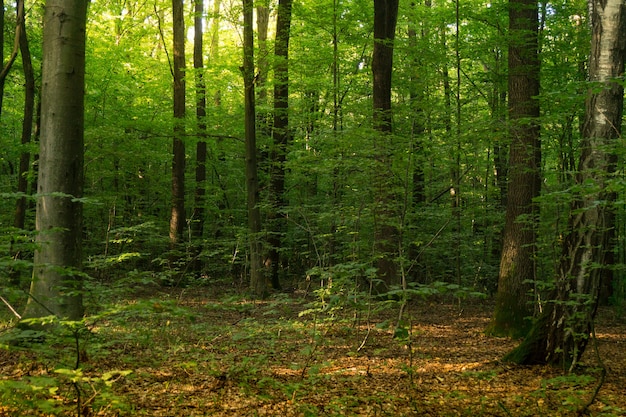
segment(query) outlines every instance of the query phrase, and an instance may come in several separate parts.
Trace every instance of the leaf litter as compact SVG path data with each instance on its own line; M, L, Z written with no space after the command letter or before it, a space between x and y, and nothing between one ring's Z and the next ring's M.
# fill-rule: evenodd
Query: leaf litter
M580 367L574 374L546 366L518 366L498 361L517 341L484 335L492 309L490 303L465 301L462 307L451 299L412 302L405 316L408 331L405 338L394 338L394 329L380 324L386 319L393 323L397 310L392 309L367 319L365 311L348 308L298 315L309 308L310 300L294 295L258 302L235 297L225 302L212 293L177 294L169 290L145 300L130 300L122 307L91 322L89 334L82 340L83 357L80 386L83 416L464 416L576 416L582 411L595 416L626 415L626 322L611 309L601 309L597 325L597 347L608 374L594 402L586 407L600 381L599 365L591 342ZM52 359L27 349L0 349L0 383L32 382L35 377L56 378L57 389L50 389L47 400L57 403L55 414L39 410L33 400L28 407L4 393L0 416L26 415L78 415L76 392L54 369L59 367Z

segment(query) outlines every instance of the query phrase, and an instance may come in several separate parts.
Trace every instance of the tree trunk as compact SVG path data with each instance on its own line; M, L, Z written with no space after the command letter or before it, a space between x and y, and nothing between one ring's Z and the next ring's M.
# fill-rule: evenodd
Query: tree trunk
M4 61L4 3L0 4L1 8L0 17L2 17L0 24L0 29L2 29L0 36L1 43L0 48L0 63L3 65L0 68L0 115L1 117L5 82L8 74L19 53L20 46L21 34L25 31L24 20L24 14L25 12L23 0L18 0L16 3L16 20L13 49L6 63Z
M489 333L502 336L520 337L526 334L530 326L529 316L533 315L531 291L533 287L531 283L535 280L536 235L535 224L538 209L532 200L539 195L541 180L540 174L539 111L539 102L537 98L539 90L538 25L538 9L537 2L533 0L509 0L509 72L508 79L509 101L508 105L510 146L508 173L509 177L505 221L496 304L493 317L488 329Z
M268 94L266 86L269 69L269 55L267 41L268 37L269 21L270 13L268 4L256 4L256 20L258 43L258 53L259 53L257 66L256 83L257 86L256 91L258 95L257 104L266 104ZM266 0L262 3L268 3L268 1Z
M245 148L246 170L247 206L250 247L250 289L258 297L265 297L267 290L267 282L263 273L261 252L262 248L260 237L261 227L261 219L259 205L259 192L256 149L255 91L254 82L254 55L253 32L253 0L243 0L244 30L243 73L245 96Z
M26 149L27 144L30 143L31 139L34 116L35 90L35 80L34 73L26 31L22 30L20 34L20 49L25 80L25 97L21 139L21 143L23 147L20 157L18 176L18 185L17 189L18 193L26 194L28 190L28 180L27 175L29 170L30 160L30 153ZM20 229L24 229L27 205L26 196L17 199L14 222L14 227ZM23 19L20 25L25 28L25 23ZM21 15L24 20L23 12L17 15ZM24 7L21 1L21 7Z
M268 110L268 92L267 83L269 67L268 35L270 12L268 0L257 1L256 10L256 20L258 43L258 56L255 80L255 91L257 95L255 106L257 109L255 113L258 122L257 124L258 132L263 137L269 137L271 128L270 119L270 113ZM261 163L265 162L262 159Z
M289 93L288 60L292 0L279 0L276 30L274 76L274 104L273 137L273 145L271 157L270 188L270 211L268 215L268 225L269 229L268 240L269 252L264 265L269 270L272 286L275 290L280 288L279 276L280 258L280 250L283 236L286 227L284 214L285 202L285 164L287 152L287 147L290 141L289 120L289 105L288 101Z
M206 172L207 149L206 134L206 86L203 75L204 68L203 51L203 12L204 4L203 0L195 0L194 29L194 42L193 57L195 74L196 94L196 118L198 141L196 147L196 157L195 178L196 186L194 194L194 206L191 225L192 235L195 239L201 239L203 235L205 216ZM198 272L201 268L201 262L197 261L194 269Z
M411 156L413 161L412 182L411 199L414 206L418 206L426 201L424 165L425 161L423 143L423 136L426 131L426 118L424 104L428 87L427 82L422 81L426 70L418 46L417 27L420 22L410 21L407 33L409 46L415 57L412 61L413 67L410 78L410 98L412 116L411 125L411 138L413 142ZM421 37L423 43L429 35L428 28L425 21L422 26ZM430 0L425 1L425 7L430 8L431 4ZM411 10L415 9L416 5L412 1Z
M185 145L182 139L184 134L185 102L185 80L184 76L185 64L185 36L183 0L173 0L173 72L173 114L175 119L172 155L172 202L169 233L170 243L175 246L183 236L186 223L185 204Z
M84 157L83 153L85 48L87 2L83 0L48 0L45 7L43 45L42 102L38 190L36 223L38 247L35 252L33 276L28 303L23 318L40 317L53 314L58 317L79 320L83 315L82 296L82 281L79 271L81 267L82 202Z
M24 195L18 198L16 204L14 222L13 226L17 229L25 229L26 210L28 206L26 196L28 189L28 174L30 166L30 153L26 149L31 140L34 116L35 88L35 80L34 73L26 31L22 29L19 41L25 81L24 111L22 125L21 143L23 148L20 153L20 157L18 171L18 179L17 192ZM19 284L20 276L19 270L15 270L10 273L12 283ZM11 249L14 259L21 259L22 256L19 250ZM18 17L21 16L22 21L17 23L25 28L24 13L18 11ZM18 7L24 7L23 2L19 2ZM13 246L13 238L10 246Z
M0 67L4 67L4 26L5 28L4 19L5 12L4 7L4 0L0 0ZM0 80L0 120L1 120L3 104L4 88L4 80Z
M606 190L608 180L614 170L615 156L612 151L621 135L624 93L623 84L615 81L623 75L625 51L624 33L626 33L626 3L622 0L590 0L592 36L589 70L590 86L588 91L581 153L576 181L581 190L575 196L568 223L569 229L563 244L563 253L556 281L554 301L548 304L544 313L521 345L507 355L506 359L525 364L538 363L549 363L571 368L577 364L586 347L596 312L599 288L605 272L606 255L613 250L612 232L613 224L612 203L615 195Z
M375 194L375 218L374 247L378 272L378 278L387 286L397 282L397 263L399 232L396 222L395 210L393 203L395 199L389 179L394 177L391 173L392 164L391 157L392 112L391 107L391 93L393 62L393 44L398 12L398 0L374 0L374 44L372 60L373 88L373 126L376 133L374 145L376 165L376 172L374 180Z

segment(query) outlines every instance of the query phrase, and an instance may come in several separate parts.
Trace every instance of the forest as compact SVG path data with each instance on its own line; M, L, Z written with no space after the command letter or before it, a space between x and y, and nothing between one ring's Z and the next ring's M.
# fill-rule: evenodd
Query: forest
M626 43L626 0L372 0L0 0L0 416L401 416L617 416L626 414L626 197L625 147L622 137Z

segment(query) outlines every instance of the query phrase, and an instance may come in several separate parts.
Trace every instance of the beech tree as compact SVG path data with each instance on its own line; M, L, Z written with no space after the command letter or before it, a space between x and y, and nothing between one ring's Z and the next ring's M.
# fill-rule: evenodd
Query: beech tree
M612 233L612 204L615 196L611 189L610 175L614 172L616 158L614 152L617 140L621 137L624 93L623 83L618 80L623 76L626 45L624 35L626 31L626 2L622 0L589 0L589 19L592 30L591 51L589 62L589 76L590 84L587 96L582 134L582 148L576 176L576 186L554 291L543 313L520 346L507 355L506 359L525 364L549 363L563 366L570 369L577 364L586 347L593 328L606 255L613 248Z
M44 18L41 127L40 142L39 172L36 217L37 243L30 295L23 318L32 318L52 315L73 320L81 319L83 313L81 268L83 171L84 159L83 152L85 51L87 2L83 0L47 0Z
M541 149L539 139L540 128L538 120L540 113L538 96L540 66L538 54L538 6L535 0L509 0L508 102L510 150L509 155L506 211L495 311L488 331L493 334L519 337L525 334L530 324L529 316L533 314L531 290L535 278L536 242L537 237L535 227L537 207L532 200L539 195L541 182L540 170L541 164Z

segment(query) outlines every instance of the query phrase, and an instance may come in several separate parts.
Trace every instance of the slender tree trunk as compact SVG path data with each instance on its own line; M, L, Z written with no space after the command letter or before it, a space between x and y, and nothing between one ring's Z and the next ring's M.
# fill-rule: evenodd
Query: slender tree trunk
M455 105L455 115L456 129L455 133L456 143L456 148L454 152L454 159L452 169L452 181L453 185L451 192L452 213L454 220L453 230L455 235L455 269L454 273L458 284L461 285L462 274L461 271L461 255L462 247L461 243L462 223L461 190L461 155L462 149L461 128L462 124L461 117L461 71L460 38L460 33L461 29L459 0L455 0L455 58L456 80Z
M26 148L31 140L34 116L35 92L35 80L34 73L26 31L22 30L20 34L20 49L25 80L25 97L21 139L21 143L23 147L20 157L18 176L18 184L17 191L26 194L28 190L28 180L27 175L29 171L30 159L30 153ZM26 215L27 203L26 197L22 197L17 200L14 222L14 227L20 229L24 229ZM25 27L25 22L23 21L19 24ZM23 20L24 16L22 11L21 15Z
M245 144L246 166L247 208L250 246L250 289L258 297L265 297L267 290L267 284L262 265L261 222L259 203L259 189L257 160L255 104L254 67L253 22L253 0L243 0L244 32L243 72L245 96Z
M17 229L25 229L26 210L28 206L26 196L28 189L28 176L30 161L30 152L26 149L31 139L34 115L35 87L35 79L26 31L21 29L19 36L20 52L22 56L22 60L25 83L25 96L21 140L22 148L19 162L17 192L25 195L18 198L16 202L15 214L13 226ZM12 283L19 284L20 276L20 270L15 270L10 273ZM21 259L22 255L19 250L15 250L13 238L11 244L11 250L14 259ZM25 29L24 11L18 11L17 16L22 18L22 21L17 23ZM24 7L23 2L18 2L18 9Z
M338 21L340 12L339 9L338 0L333 0L333 34L332 38L333 52L332 73L333 81L333 121L332 119L333 132L337 133L340 127L341 113L341 105L339 97L340 80L339 65L339 38Z
M47 0L44 19L43 50L41 134L36 224L38 246L35 252L33 276L28 303L23 318L47 316L53 314L58 317L76 320L82 318L83 311L81 291L82 281L79 271L81 267L82 215L83 170L84 160L83 152L85 48L87 2L82 0Z
M624 91L623 83L614 81L623 76L625 55L626 5L625 0L589 0L590 20L592 27L592 37L589 67L590 86L588 91L581 153L576 181L581 190L575 196L569 219L569 229L563 244L563 254L556 282L554 301L548 304L544 312L522 344L504 358L520 363L551 363L572 369L585 351L595 317L601 280L605 278L607 254L613 251L613 219L612 204L615 197L606 187L615 166L615 155L612 151L621 137Z
M2 113L2 108L4 89L6 78L14 63L18 55L20 48L20 41L22 32L25 31L24 22L24 0L17 0L16 5L16 22L13 49L6 63L4 61L4 3L1 4L2 8L1 14L2 18L1 26L2 32L0 36L2 43L0 47L0 63L2 63L2 67L0 67L0 117Z
M172 245L179 243L184 233L186 223L185 204L185 145L182 139L185 129L184 125L185 111L185 79L184 75L185 67L185 33L183 0L173 0L173 67L173 113L175 120L172 156L172 201L169 236Z
M409 23L407 32L409 46L414 57L410 80L410 88L409 92L410 98L412 119L411 124L411 149L410 154L412 166L411 178L412 182L411 195L411 203L415 212L419 214L420 208L426 201L426 192L425 167L427 160L424 149L426 141L428 115L426 110L429 87L428 83L429 71L422 58L424 52L422 48L429 44L430 30L429 22L418 20L414 17ZM422 270L419 266L421 262L420 246L415 243L410 243L406 254L411 263L409 270L413 279L419 282L423 277ZM417 216L412 227L417 229L421 218ZM414 13L418 6L415 2L411 2L411 9ZM431 0L425 0L424 7L429 9L431 5Z
M267 108L268 104L268 90L267 83L269 68L268 34L270 14L269 0L256 1L256 20L258 43L258 55L255 79L255 89L257 96L255 105L256 109L255 113L258 121L257 125L258 131L263 137L270 136L270 132L271 126L270 121L270 113Z
M5 28L4 20L5 16L4 5L4 0L0 0L0 67L4 67L4 26ZM4 80L0 80L0 120L1 120L3 104L4 88Z
M388 286L397 282L397 263L399 232L396 222L395 209L393 204L395 200L389 178L393 178L391 171L392 166L391 155L392 114L391 103L391 95L393 60L393 44L398 12L398 0L374 0L374 44L372 60L373 86L373 126L376 133L374 146L376 163L375 186L375 223L374 248L377 258L378 277Z
M210 63L216 63L219 57L219 44L220 22L221 21L220 16L221 0L214 0L213 7L210 30L209 31L210 35L209 56ZM213 94L213 103L215 107L221 107L221 92L218 88ZM218 139L218 145L220 145L221 139Z
M196 120L198 136L198 141L196 147L196 159L195 176L196 186L194 196L194 206L192 218L192 236L197 239L201 239L203 235L205 217L206 171L207 150L206 133L206 86L203 74L204 69L203 50L203 18L204 4L203 0L195 0L194 29L194 42L193 57L195 74L196 94ZM201 267L201 263L196 262L196 270Z
M423 136L426 131L426 117L423 104L426 96L427 83L419 81L425 78L423 74L426 70L421 58L421 51L418 50L418 38L417 28L418 22L410 21L407 33L409 45L415 57L413 60L413 68L410 79L410 100L412 112L411 131L412 143L413 141L411 156L413 160L412 183L413 183L411 197L414 206L424 203L426 199L425 188L424 158L423 151ZM427 39L429 32L426 26L427 22L423 22L422 30L420 35L422 40ZM426 0L425 6L430 8L431 4L430 0ZM410 8L414 9L416 6L413 1Z
M509 0L509 72L508 79L509 101L509 134L511 139L509 158L509 177L504 231L495 310L488 332L498 335L514 337L524 336L531 325L528 317L533 315L531 290L535 279L536 235L535 224L538 209L532 200L539 195L541 182L540 173L541 162L539 136L539 102L537 98L539 91L538 22L538 9L537 2L533 0Z
M290 141L289 120L289 92L288 59L291 19L292 0L279 0L276 30L274 76L275 80L274 89L273 145L271 158L272 162L270 176L270 211L268 215L268 225L270 229L268 235L269 252L264 264L270 273L272 288L280 289L279 273L280 261L280 250L283 236L286 227L284 214L285 202L285 164L288 145Z

